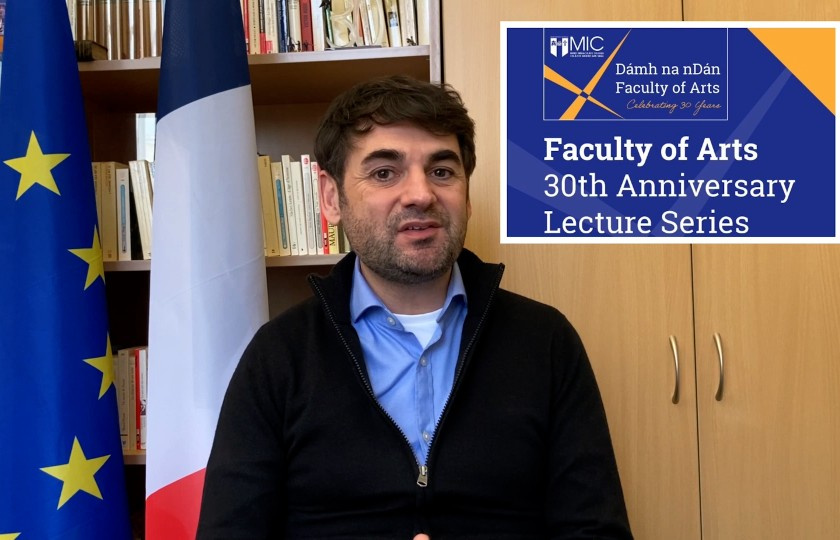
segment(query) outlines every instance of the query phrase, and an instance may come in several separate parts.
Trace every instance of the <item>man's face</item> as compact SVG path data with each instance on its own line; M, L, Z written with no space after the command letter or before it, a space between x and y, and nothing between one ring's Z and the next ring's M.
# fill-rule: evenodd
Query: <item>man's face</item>
M364 265L386 280L402 284L423 283L445 275L451 268L463 246L471 210L468 198L468 183L455 135L439 136L409 124L377 126L358 139L347 158L342 192L337 195L340 220L352 247Z

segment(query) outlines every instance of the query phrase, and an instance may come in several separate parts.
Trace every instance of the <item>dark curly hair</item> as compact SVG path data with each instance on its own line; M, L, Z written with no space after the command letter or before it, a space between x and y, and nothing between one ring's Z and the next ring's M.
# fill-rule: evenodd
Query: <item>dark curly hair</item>
M425 82L406 76L398 75L380 78L358 84L338 96L330 105L319 125L315 141L314 155L320 167L331 175L342 189L346 158L354 143L355 138L368 132L376 125L386 125L403 122L413 124L437 135L456 135L467 178L471 176L476 164L474 135L475 131L474 121L470 118L459 93L449 85Z

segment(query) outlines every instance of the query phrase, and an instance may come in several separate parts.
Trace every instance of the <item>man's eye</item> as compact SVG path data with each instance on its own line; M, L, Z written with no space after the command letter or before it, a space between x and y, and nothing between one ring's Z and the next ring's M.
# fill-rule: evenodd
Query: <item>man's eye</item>
M439 179L445 179L451 177L453 174L451 170L443 168L436 168L431 171L432 176Z
M394 171L389 169L379 169L372 172L372 177L378 180L388 180L392 179L395 175Z

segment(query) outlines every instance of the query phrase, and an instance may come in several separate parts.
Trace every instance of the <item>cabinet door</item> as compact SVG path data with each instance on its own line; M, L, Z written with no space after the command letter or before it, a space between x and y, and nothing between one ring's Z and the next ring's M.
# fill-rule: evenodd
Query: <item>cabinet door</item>
M499 23L506 20L637 19L679 19L681 10L679 1L622 2L546 1L529 0L472 2L446 0L443 4L444 79L460 91L477 125L478 166L471 179L472 216L467 245L482 257L508 265L502 286L553 305L565 313L581 334L594 367L606 407L632 528L637 538L649 540L699 539L700 529L693 352L690 251L689 246L535 246L499 245ZM671 402L675 373L669 335L675 335L681 362L681 395L678 405Z
M840 539L840 317L840 246L694 246L699 427L704 539ZM713 333L721 336L724 372L722 400L715 400L719 379L719 359Z

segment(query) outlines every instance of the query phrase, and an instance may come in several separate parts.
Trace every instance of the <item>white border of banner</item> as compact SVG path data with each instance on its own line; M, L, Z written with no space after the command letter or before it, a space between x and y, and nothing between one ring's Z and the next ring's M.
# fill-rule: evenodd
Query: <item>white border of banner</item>
M500 26L500 235L500 243L505 244L840 244L840 152L835 152L835 237L829 237L598 237L507 237L507 45L507 29L512 28L541 28L558 27L581 28L835 28L835 59L840 61L840 24L836 21L692 21L688 22L672 21L501 21ZM840 106L840 70L835 66L835 108ZM835 112L835 141L840 143L840 120Z

